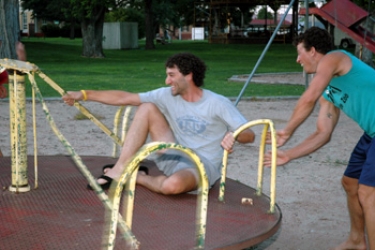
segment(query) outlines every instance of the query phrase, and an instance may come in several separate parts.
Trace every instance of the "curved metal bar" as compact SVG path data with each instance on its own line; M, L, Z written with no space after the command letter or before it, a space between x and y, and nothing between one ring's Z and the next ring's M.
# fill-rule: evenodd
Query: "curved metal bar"
M272 143L272 161L271 166L270 201L270 213L274 213L275 209L276 191L276 159L277 155L276 134L272 120L266 119L259 119L246 123L233 132L235 138L244 130L253 126L258 125L264 124L265 125L263 130L260 144L258 168L257 194L257 195L261 195L262 191L263 173L263 166L265 145L268 128L270 128ZM220 182L219 201L224 201L225 184L228 154L228 151L224 150L223 157L221 178Z
M52 117L49 112L41 93L36 83L34 76L32 73L37 72L41 78L47 82L51 87L58 91L61 95L66 92L59 86L44 74L39 71L38 67L34 65L29 63L16 60L0 59L0 66L4 66L5 68L17 70L24 73L28 74L33 90L40 101L42 105L46 118L50 125L52 130L69 153L72 158L81 172L86 178L95 191L99 198L107 209L112 209L112 205L108 197L100 187L94 178L83 163L82 160L71 145L61 133L58 129ZM127 227L121 215L118 215L119 226L125 237L130 244L131 249L138 249L139 243L131 233L131 232ZM83 106L81 112L85 114L84 112L89 113ZM113 137L116 142L121 142L118 138ZM106 133L111 135L111 132L107 129ZM91 120L97 119L94 116ZM99 124L102 122L97 120ZM77 104L81 107L79 103L75 103Z
M69 153L72 158L81 172L89 182L91 186L95 191L97 195L107 209L112 209L112 204L107 196L97 183L95 179L85 165L84 165L82 160L71 145L62 134L58 129L51 115L38 87L34 78L30 73L28 73L31 84L35 91L36 95L39 99L42 105L44 112L52 130ZM127 227L124 221L119 214L119 222L120 228L124 233L125 237L131 244L136 250L138 243L134 236L131 232Z
M34 146L34 179L35 177L34 184L34 189L37 189L38 187L38 157L37 136L36 110L35 94L35 90L36 89L32 88L32 110L33 124L33 128ZM34 78L34 72L32 72L33 76Z
M121 138L122 142L124 142L126 135L127 129L128 131L129 119L131 113L132 107L133 106L127 106L124 113L122 127L122 131Z
M116 136L118 133L118 129L120 120L120 116L124 110L124 106L120 106L117 111L114 118L114 123L113 132ZM117 155L118 144L116 143L114 143L113 148L112 156L114 159Z
M64 90L50 78L46 75L34 64L17 60L9 59L0 59L0 65L8 69L11 69L26 73L30 76L30 72L37 72L40 78L41 78L61 95L63 95L67 92ZM100 121L94 116L83 106L79 102L75 102L74 105L79 111L87 117L93 122L100 128L101 128L103 132L110 136L117 144L122 145L121 140L114 134Z
M89 112L90 111L78 102L76 101L74 105L79 111L87 117L95 124L105 133L113 139L117 144L122 145L120 138L119 138L107 127L99 120ZM61 95L64 95L66 92L57 84L51 79L42 72L38 70L38 75L47 83Z
M262 194L263 184L263 175L264 171L263 162L263 158L265 151L265 145L266 137L269 126L269 124L268 123L264 123L263 122L264 126L261 137L259 150L258 163L258 174L256 194L259 196Z
M113 249L116 235L116 231L122 190L125 183L126 183L124 203L126 203L126 208L124 217L126 221L128 228L131 228L133 212L136 176L139 165L139 163L153 152L165 149L175 149L185 153L194 161L197 166L200 178L199 189L199 193L197 199L197 208L196 215L197 213L196 238L196 249L204 249L206 227L208 198L209 187L208 180L203 164L198 156L190 149L174 143L157 142L153 142L144 145L134 157L132 161L128 164L120 178L119 181L112 184L110 192L113 208L110 212L110 216L105 216L110 218L107 231L110 235L106 235L107 239L107 249Z
M119 126L120 120L120 116L123 112L122 128L121 135L121 142L123 143L125 139L128 125L129 121L130 111L131 113L132 106L126 106L125 113L124 110L125 106L121 106L117 111L115 115L114 122L113 134L118 135ZM118 144L114 143L114 145L112 155L113 158L117 157L118 151Z

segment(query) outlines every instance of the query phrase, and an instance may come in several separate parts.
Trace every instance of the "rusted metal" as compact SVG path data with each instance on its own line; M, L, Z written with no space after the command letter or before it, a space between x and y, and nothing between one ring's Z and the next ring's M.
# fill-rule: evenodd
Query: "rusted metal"
M196 164L200 179L198 187L199 187L196 210L196 242L195 249L204 249L205 243L207 212L208 196L209 188L208 179L203 164L198 156L190 149L182 146L178 144L161 142L153 142L145 145L140 149L126 168L117 183L113 183L111 188L115 188L110 196L113 205L112 210L109 210L110 214L108 224L108 240L107 249L112 250L114 247L114 243L116 236L116 231L121 197L123 186L127 183L126 187L124 191L125 195L124 202L126 205L125 213L124 217L129 230L132 226L133 211L135 194L135 182L138 168L140 162L148 157L153 152L166 149L175 149L181 151L189 156L193 161Z
M261 119L257 120L251 121L243 125L235 131L233 134L235 138L243 131L253 126L260 125L264 125L260 143L258 166L257 196L262 194L263 178L263 166L265 149L266 139L268 128L270 131L272 142L272 157L271 172L270 195L270 211L271 213L275 212L276 196L276 161L277 153L276 136L276 132L272 121L268 119ZM224 200L225 185L227 164L228 156L228 151L225 150L223 154L222 169L220 184L220 191L218 199L223 202Z
M10 126L11 151L12 161L11 165L12 181L11 185L9 186L9 190L13 192L26 192L30 191L30 186L28 183L27 160L27 144L26 121L26 106L25 83L25 76L19 74L15 71L9 75L9 88Z
M1 201L0 226L1 249L54 249L58 250L73 249L101 249L103 231L106 224L105 215L105 207L94 192L86 189L87 181L69 156L57 155L55 156L39 156L40 184L39 188L23 194L16 195L6 189L0 189ZM219 181L209 191L208 204L205 249L245 249L260 243L276 233L280 227L282 215L280 208L276 205L275 213L268 213L270 198L266 195L257 196L255 189L227 177L225 203L218 201L219 189ZM140 249L163 249L167 250L186 249L191 249L195 248L196 212L197 195L191 194L183 194L172 196L157 194L141 186L136 185L135 194L132 232L139 242ZM117 161L111 157L82 156L82 160L94 176L102 175L102 166ZM0 185L7 186L11 182L10 171L10 157L2 157L0 161ZM130 249L127 245L127 241L122 237L116 237L115 249ZM161 173L152 162L148 162L149 175L157 175ZM32 160L32 156L28 156L29 179L33 181ZM241 200L244 196L253 199L253 205L242 205Z

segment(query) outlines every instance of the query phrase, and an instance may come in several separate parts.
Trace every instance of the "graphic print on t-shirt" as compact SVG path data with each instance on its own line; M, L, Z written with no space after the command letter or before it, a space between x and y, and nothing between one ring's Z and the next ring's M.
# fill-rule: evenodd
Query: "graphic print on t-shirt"
M190 136L194 135L198 135L203 133L206 129L207 125L207 122L204 120L199 118L199 117L192 116L186 115L188 116L182 116L177 119L178 126L185 135L190 135Z

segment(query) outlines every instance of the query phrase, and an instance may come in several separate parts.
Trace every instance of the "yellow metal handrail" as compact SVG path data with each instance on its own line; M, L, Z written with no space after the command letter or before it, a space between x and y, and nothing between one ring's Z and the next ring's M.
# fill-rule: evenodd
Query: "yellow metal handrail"
M125 106L120 106L122 107L119 107L116 113L114 119L114 123L113 132L115 135L119 135L118 134L120 119L121 114L123 113L122 131L121 134L121 142L123 143L125 139L126 134L128 125L129 123L129 119L132 108L132 106L126 106L126 109L125 108ZM114 144L112 153L112 157L115 158L118 156L118 150L119 144L115 143ZM125 113L124 110L125 109Z
M26 62L16 60L4 59L0 59L0 65L8 69L16 70L22 73L28 74L33 90L40 101L42 105L46 118L50 125L52 130L69 153L76 164L78 168L88 181L90 185L95 191L97 195L107 209L112 209L112 205L108 197L97 183L95 179L84 164L82 160L71 145L58 129L51 115L39 89L36 83L33 73L37 73L43 79L53 88L62 95L66 92L62 89L54 82L40 71L38 67L33 64ZM133 249L138 249L139 244L131 233L121 215L119 215L118 220L120 229L124 234L127 241ZM110 135L117 143L121 143L119 138L113 135L111 131L104 126L100 126L102 123L89 113L89 111L76 102L75 105L83 113L89 115L89 118L96 124L103 129L104 127L104 132ZM27 154L25 151L22 156Z
M193 160L197 167L199 173L200 179L198 187L199 187L199 191L197 199L197 208L196 215L197 219L196 232L196 249L204 249L207 217L208 196L209 188L208 178L205 171L203 164L198 156L190 149L182 146L178 144L161 142L153 142L144 145L138 152L130 163L126 167L118 182L114 182L111 187L110 193L109 195L113 205L111 210L109 210L110 216L106 216L108 221L108 217L109 217L106 239L107 245L107 249L113 249L116 235L116 230L120 204L121 194L124 185L126 184L125 191L125 199L124 197L125 208L124 217L128 228L131 229L132 223L134 200L136 178L140 162L143 160L153 152L165 149L175 149L184 152Z
M253 126L258 125L264 124L263 130L260 143L259 155L258 168L257 191L257 195L262 195L263 173L263 163L265 150L266 138L269 127L270 129L272 141L272 154L271 173L270 196L270 212L274 213L275 209L276 191L276 161L277 153L276 134L272 120L266 119L260 119L246 123L237 129L233 134L235 138L243 131ZM227 167L228 155L228 151L224 150L222 164L222 170L220 183L219 200L224 201L225 184Z

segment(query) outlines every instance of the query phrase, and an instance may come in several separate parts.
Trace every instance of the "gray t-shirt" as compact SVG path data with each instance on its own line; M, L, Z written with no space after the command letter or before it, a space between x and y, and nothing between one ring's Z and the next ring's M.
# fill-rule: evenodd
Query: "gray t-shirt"
M210 181L219 179L223 153L223 149L221 146L221 142L227 132L236 130L240 126L247 122L247 121L230 100L225 97L208 90L203 89L203 94L201 99L196 102L186 102L180 95L174 96L171 93L170 87L165 87L144 93L139 94L142 103L147 102L154 103L165 116L171 128L178 143L193 150L201 159L206 168L210 168Z

